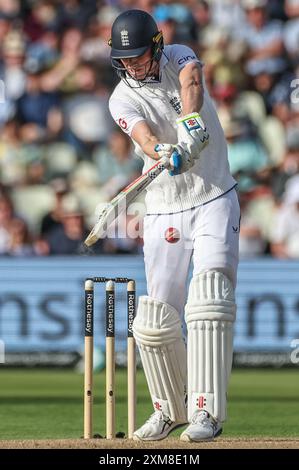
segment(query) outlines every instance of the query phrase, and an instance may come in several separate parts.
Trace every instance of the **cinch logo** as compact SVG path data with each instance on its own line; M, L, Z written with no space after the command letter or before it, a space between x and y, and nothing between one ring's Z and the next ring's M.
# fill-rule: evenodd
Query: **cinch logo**
M180 65L187 61L192 59L196 59L196 57L194 56L187 56L183 57L178 60L178 64Z
M156 402L153 404L155 409L159 410L163 409L162 408L159 402Z
M200 396L197 400L196 403L199 409L205 408L204 407L206 404L206 398L204 396Z

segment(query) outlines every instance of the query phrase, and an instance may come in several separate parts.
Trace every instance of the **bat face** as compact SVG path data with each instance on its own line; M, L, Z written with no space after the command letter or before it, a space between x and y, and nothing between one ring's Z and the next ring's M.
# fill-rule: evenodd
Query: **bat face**
M165 169L166 165L162 162L158 162L146 172L130 184L118 195L100 211L97 222L88 236L85 241L85 245L89 247L105 235L109 226L122 212L126 211L128 206L141 192L145 190L148 185Z
M118 215L114 215L115 209L115 204L109 203L103 209L99 215L98 221L95 225L90 233L84 242L87 247L91 246L105 234L107 230L109 224L113 222Z

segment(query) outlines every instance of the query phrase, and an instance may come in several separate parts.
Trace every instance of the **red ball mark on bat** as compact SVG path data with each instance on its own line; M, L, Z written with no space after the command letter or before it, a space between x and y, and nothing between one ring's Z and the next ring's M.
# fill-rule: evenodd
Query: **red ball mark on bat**
M173 227L169 227L165 232L165 240L170 243L177 243L180 239L180 235L179 231L175 228Z
M122 118L121 117L118 121L119 125L122 129L127 129L127 122Z

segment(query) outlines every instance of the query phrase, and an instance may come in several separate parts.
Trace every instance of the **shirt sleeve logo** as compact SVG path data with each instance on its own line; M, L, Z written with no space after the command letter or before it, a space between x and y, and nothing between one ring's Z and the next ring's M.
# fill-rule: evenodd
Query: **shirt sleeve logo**
M125 130L126 130L128 126L126 121L124 120L126 119L120 118L119 117L118 123L121 128Z

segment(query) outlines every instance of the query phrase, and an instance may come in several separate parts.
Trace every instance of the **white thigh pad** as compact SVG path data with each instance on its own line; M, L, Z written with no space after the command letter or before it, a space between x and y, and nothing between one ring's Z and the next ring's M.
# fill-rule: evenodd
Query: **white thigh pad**
M187 362L185 345L182 335L182 327L180 318L178 312L170 305L147 296L140 296L139 303L136 317L133 324L133 330L140 354L149 389L155 409L160 409L174 421L186 422L186 383L187 373L186 368Z
M229 377L231 372L233 345L233 323L235 319L236 309L234 290L231 282L223 273L216 271L209 271L197 275L191 280L187 304L185 310L185 316L188 332L188 343L187 347L188 363L188 415L189 421L196 410L204 409L219 421L226 421L226 395Z

